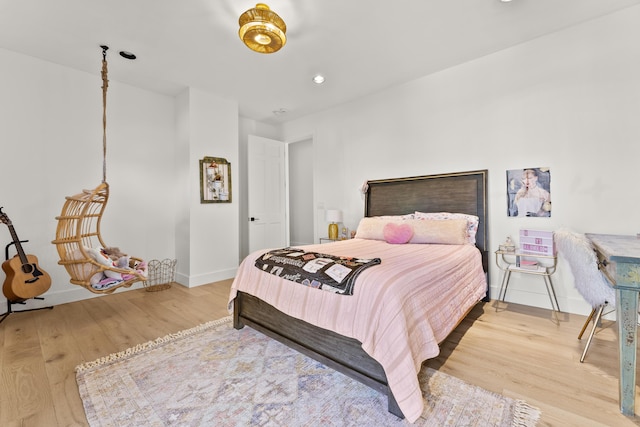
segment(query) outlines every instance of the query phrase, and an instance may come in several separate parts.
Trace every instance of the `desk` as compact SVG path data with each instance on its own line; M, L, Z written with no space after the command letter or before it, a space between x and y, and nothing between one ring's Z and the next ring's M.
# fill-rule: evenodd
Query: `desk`
M609 235L599 234L586 234L596 249L600 268L616 290L617 304L617 317L619 340L620 373L619 380L619 400L621 413L628 416L635 416L636 354L638 303L640 289L640 239L635 236Z

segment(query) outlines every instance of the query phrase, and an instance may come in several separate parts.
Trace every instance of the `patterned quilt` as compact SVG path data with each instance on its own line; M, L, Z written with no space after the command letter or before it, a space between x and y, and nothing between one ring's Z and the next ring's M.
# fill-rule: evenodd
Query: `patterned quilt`
M365 269L381 263L380 258L365 259L332 255L314 252L306 252L302 249L292 248L283 248L269 251L256 259L255 266L266 272L303 285L344 295L353 295L355 281L358 275Z

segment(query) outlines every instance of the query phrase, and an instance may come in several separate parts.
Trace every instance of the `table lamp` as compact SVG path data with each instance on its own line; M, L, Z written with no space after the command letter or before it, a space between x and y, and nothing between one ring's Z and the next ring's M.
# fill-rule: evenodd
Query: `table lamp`
M329 239L336 240L338 239L338 223L341 223L343 219L343 215L341 210L330 210L332 209L326 211L326 221L330 223L328 229L328 235Z

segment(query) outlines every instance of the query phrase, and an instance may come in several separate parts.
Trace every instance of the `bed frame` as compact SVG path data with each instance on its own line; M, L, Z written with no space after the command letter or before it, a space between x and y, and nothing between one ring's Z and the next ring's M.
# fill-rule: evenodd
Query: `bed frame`
M234 328L239 329L247 325L280 342L370 387L380 391L388 396L388 411L401 418L405 418L387 384L387 380L382 366L363 350L359 341L318 327L287 315L261 300L248 294L239 291L234 301ZM487 170L369 181L365 201L365 216L400 215L416 211L427 212L456 212L472 214L480 218L476 239L476 245L482 254L482 262L489 288L488 274L487 209ZM485 301L489 301L489 289L487 289Z

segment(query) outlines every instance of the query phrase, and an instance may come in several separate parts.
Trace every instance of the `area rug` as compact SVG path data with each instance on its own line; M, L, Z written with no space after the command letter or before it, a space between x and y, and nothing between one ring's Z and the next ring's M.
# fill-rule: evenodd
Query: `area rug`
M76 376L88 423L93 427L120 426L396 426L412 425L388 413L386 396L247 327L235 331L229 317L161 338L77 367ZM541 412L524 402L501 396L429 368L423 368L419 375L425 401L425 410L415 426L535 426Z

